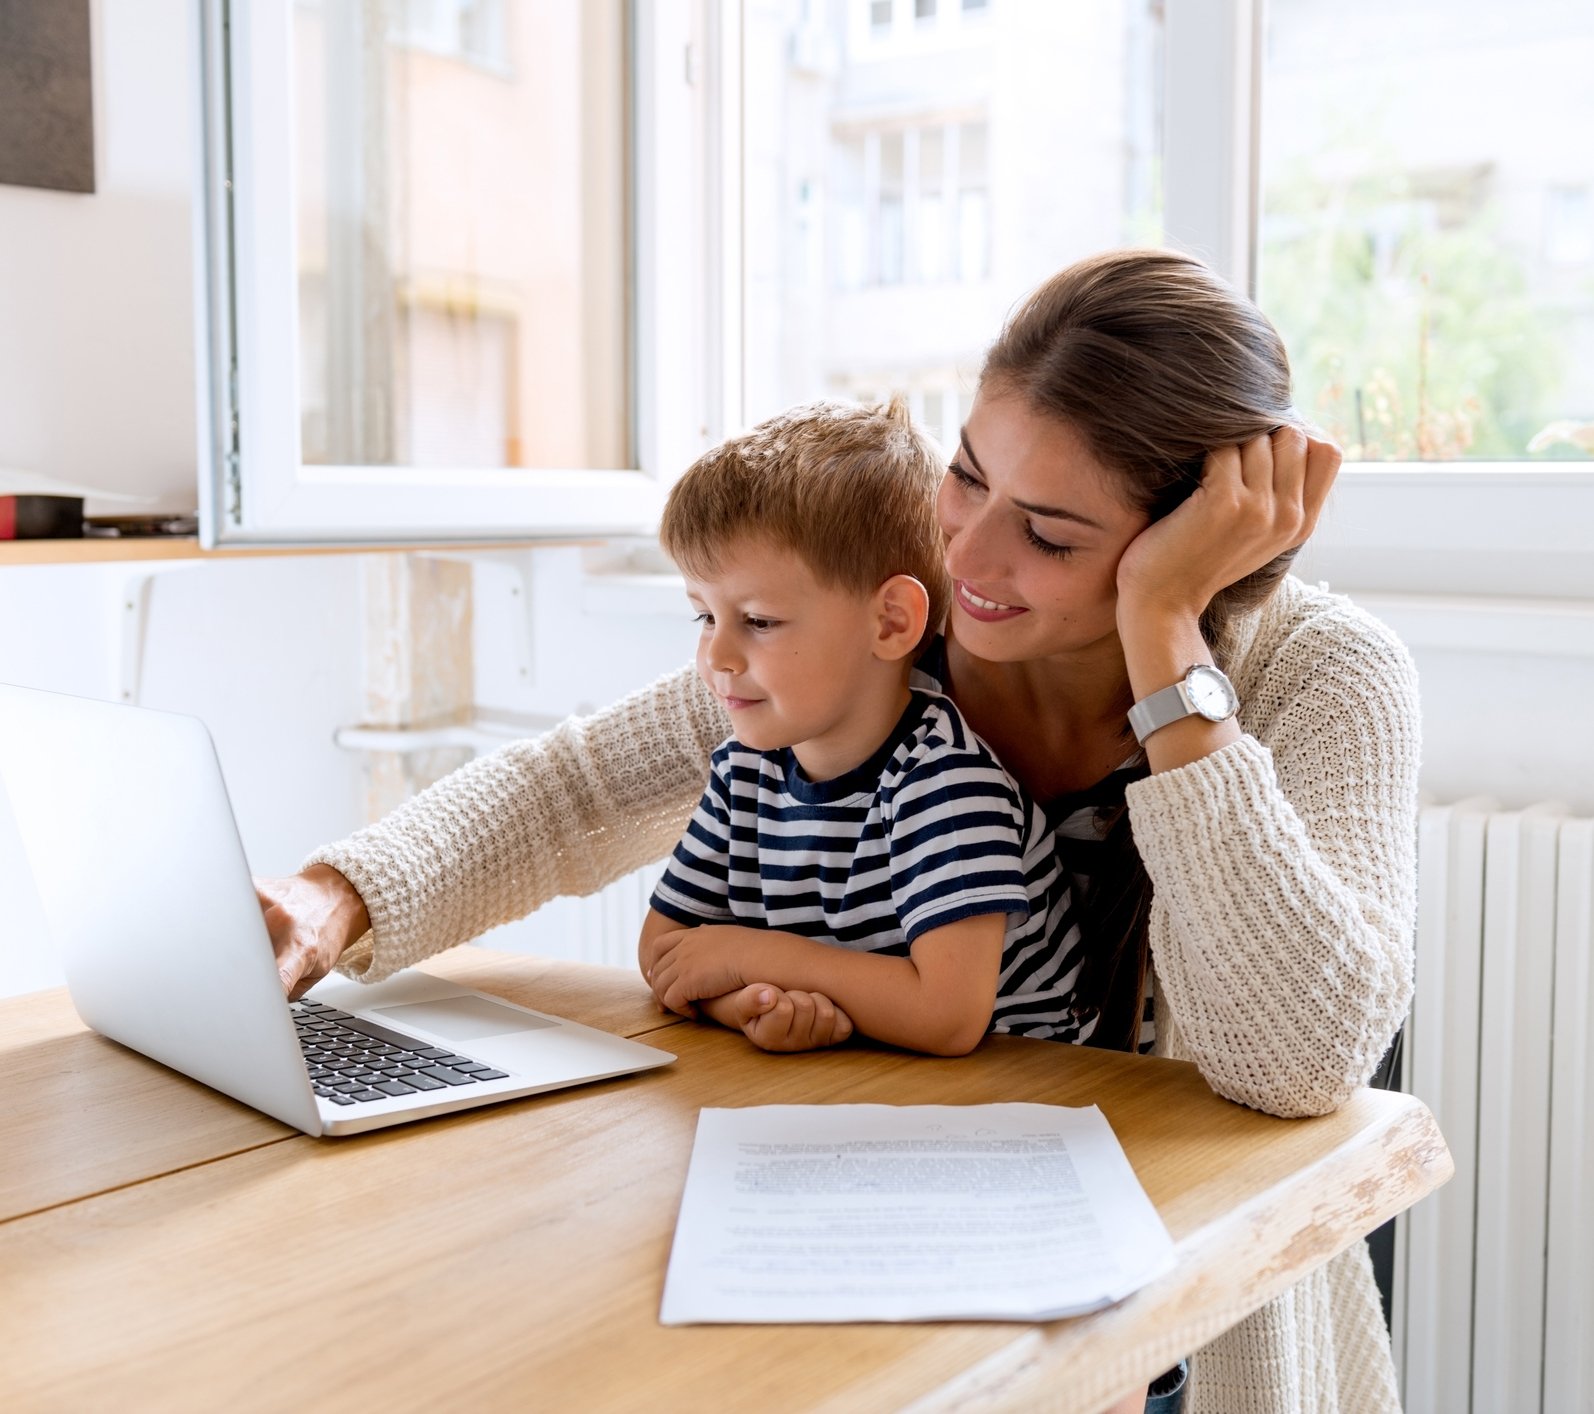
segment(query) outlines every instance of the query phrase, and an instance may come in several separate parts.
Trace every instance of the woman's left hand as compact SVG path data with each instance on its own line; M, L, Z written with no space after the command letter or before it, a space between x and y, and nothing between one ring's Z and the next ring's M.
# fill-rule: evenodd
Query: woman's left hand
M1129 545L1116 568L1120 625L1126 613L1150 611L1197 619L1217 593L1309 538L1342 460L1340 449L1292 424L1238 446L1221 447L1207 454L1201 486L1170 514L1148 526Z

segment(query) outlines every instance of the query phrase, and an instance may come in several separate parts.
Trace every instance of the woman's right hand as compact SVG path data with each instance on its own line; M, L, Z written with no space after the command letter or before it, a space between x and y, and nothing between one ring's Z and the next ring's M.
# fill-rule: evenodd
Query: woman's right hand
M1271 562L1284 551L1300 546L1311 535L1341 464L1341 449L1293 424L1240 445L1216 448L1206 457L1200 486L1168 515L1144 528L1125 550L1116 569L1120 630L1142 611L1196 621L1217 593Z
M269 933L279 973L289 1000L296 1000L332 970L344 951L370 928L369 918L363 900L346 878L328 865L316 864L293 876L254 879L255 887Z

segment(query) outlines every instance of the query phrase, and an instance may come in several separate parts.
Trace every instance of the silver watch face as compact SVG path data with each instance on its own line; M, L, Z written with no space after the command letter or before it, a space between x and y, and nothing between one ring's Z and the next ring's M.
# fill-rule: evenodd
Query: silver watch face
M1198 713L1212 721L1222 721L1234 715L1238 707L1238 700L1234 689L1225 675L1215 667L1199 665L1191 669L1186 679L1186 693L1191 704Z

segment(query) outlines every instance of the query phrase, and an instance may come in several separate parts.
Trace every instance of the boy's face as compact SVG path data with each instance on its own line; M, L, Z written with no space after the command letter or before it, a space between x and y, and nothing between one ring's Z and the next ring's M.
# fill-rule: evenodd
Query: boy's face
M873 652L879 620L873 597L821 584L801 558L760 538L734 542L721 555L712 578L685 577L688 596L701 624L696 663L703 680L729 709L737 741L758 751L794 747L806 771L836 755L847 757L861 710L868 715L867 732L878 730L870 707L878 704L882 668L890 669L887 681L899 680L895 665L882 663ZM858 761L864 760L879 742L863 741Z

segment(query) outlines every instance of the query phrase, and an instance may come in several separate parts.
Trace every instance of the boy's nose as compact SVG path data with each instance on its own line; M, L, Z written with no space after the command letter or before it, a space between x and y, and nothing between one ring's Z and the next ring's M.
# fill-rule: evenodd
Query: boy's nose
M717 672L738 673L742 671L744 666L741 656L735 649L733 645L717 633L710 639L706 652L706 660L711 669Z

